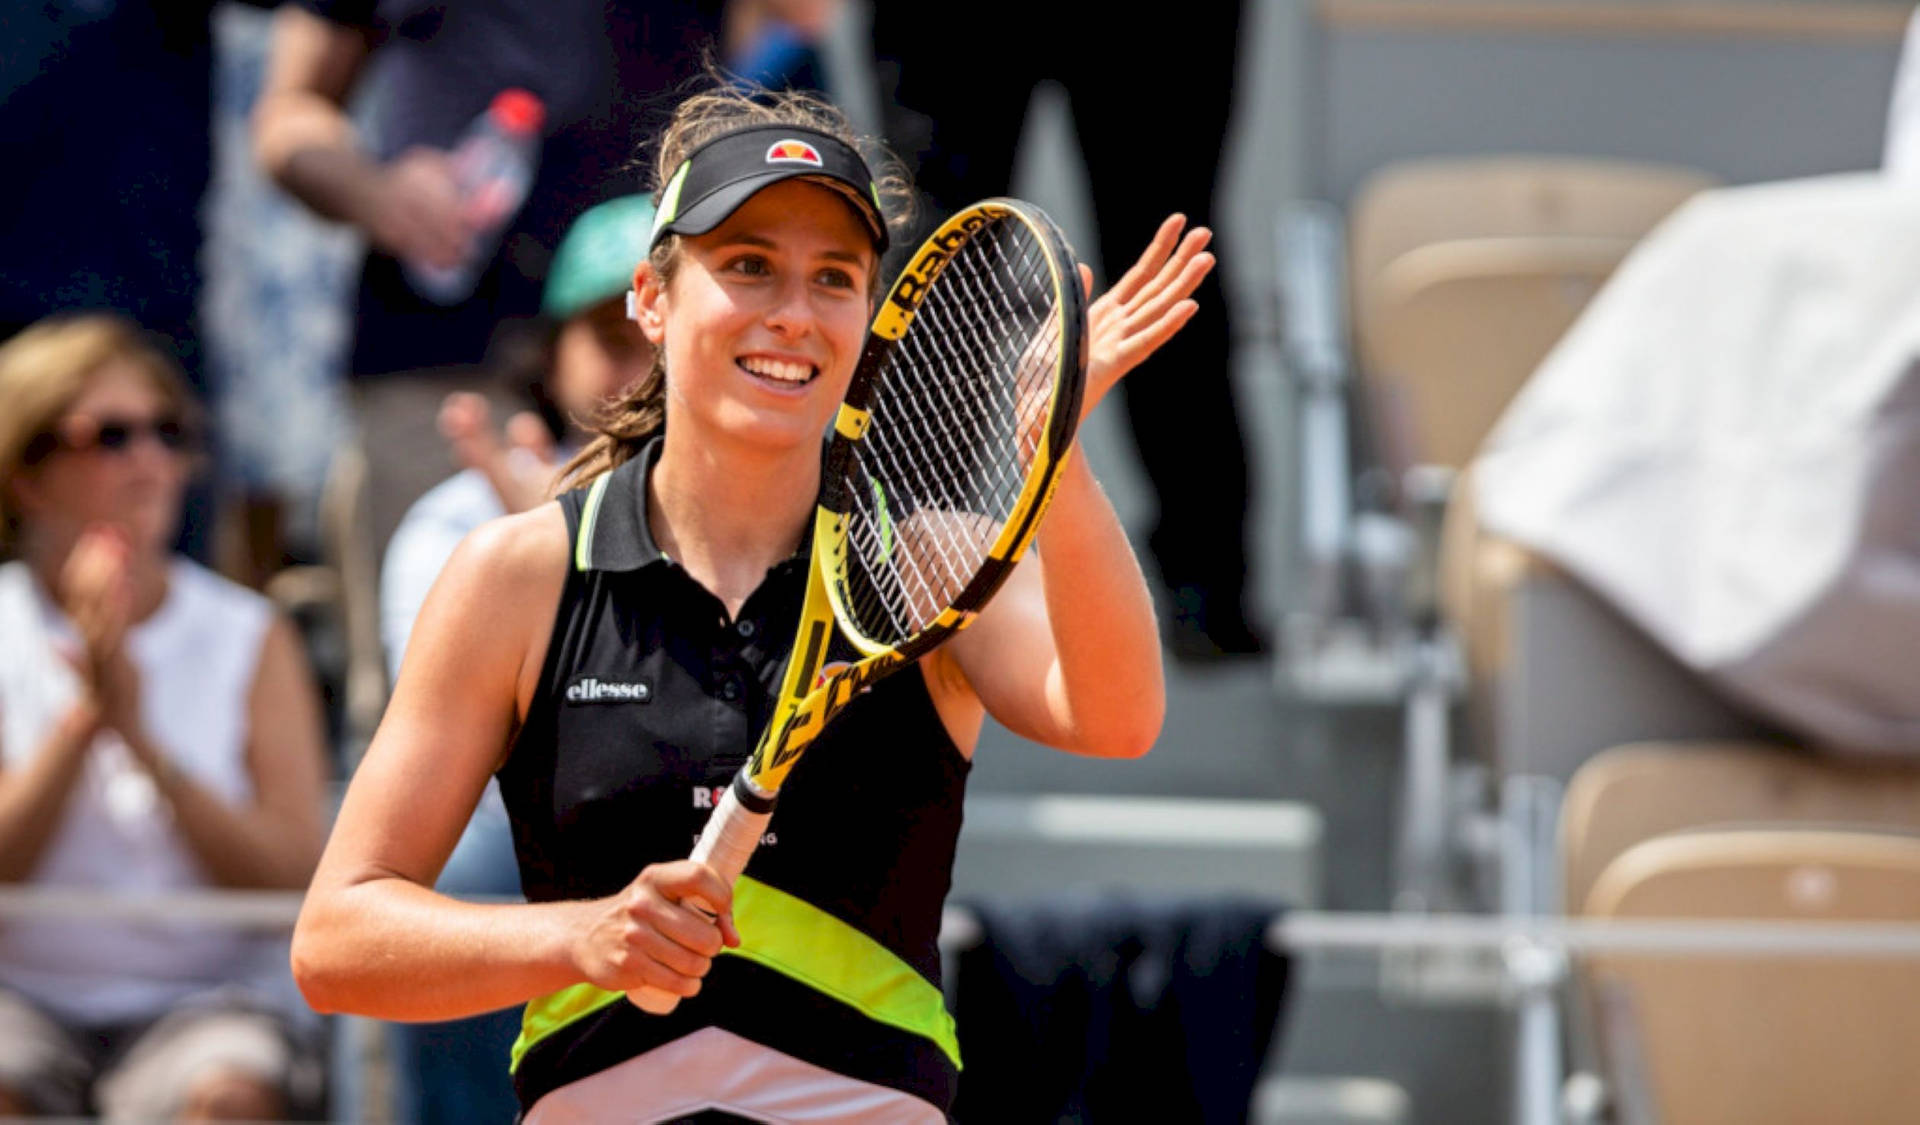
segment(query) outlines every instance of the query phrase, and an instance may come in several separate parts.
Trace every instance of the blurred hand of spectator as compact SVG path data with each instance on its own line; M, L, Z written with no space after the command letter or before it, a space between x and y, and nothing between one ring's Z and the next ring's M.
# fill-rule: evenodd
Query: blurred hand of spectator
M90 708L96 726L118 731L130 744L140 743L139 676L123 647L132 612L134 593L127 536L109 525L95 525L83 532L61 571L57 599L80 637L81 651L66 656L81 681L84 705Z
M349 205L348 216L379 247L400 258L442 268L452 268L468 253L476 230L463 214L461 197L448 153L432 148L414 146L382 168L367 184L363 198Z
M439 265L452 265L466 248L468 236L447 152L424 146L409 147L384 165L365 152L347 114L345 103L373 49L366 35L287 4L278 11L265 82L253 113L254 148L261 167L279 185L321 215L356 226L381 250Z
M445 397L438 419L439 428L460 466L482 472L508 514L529 510L548 499L560 461L559 450L545 422L529 410L513 414L502 431L495 431L487 399L474 392L456 392Z

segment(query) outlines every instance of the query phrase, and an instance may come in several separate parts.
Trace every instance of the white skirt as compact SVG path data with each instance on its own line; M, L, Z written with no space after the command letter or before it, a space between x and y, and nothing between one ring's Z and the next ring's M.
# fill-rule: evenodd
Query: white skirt
M831 1122L852 1125L945 1125L946 1116L931 1104L908 1093L837 1074L721 1029L708 1027L547 1093L525 1115L525 1125L588 1125L661 1122L712 1109L776 1125Z

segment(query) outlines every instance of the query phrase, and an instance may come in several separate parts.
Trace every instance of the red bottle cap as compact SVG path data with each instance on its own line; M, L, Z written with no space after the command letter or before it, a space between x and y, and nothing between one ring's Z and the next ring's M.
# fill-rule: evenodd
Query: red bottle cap
M504 131L519 134L536 134L543 126L545 114L544 105L538 97L523 89L512 88L501 91L493 100L488 111L496 125Z

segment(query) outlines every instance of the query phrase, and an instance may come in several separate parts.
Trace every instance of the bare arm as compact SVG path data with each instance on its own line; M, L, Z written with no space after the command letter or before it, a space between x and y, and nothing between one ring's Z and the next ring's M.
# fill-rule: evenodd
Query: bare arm
M1164 690L1159 643L1150 597L1121 526L1083 459L1073 459L1039 535L1038 554L1027 557L977 622L944 649L987 711L1016 734L1066 751L1098 757L1130 758L1145 754L1159 734L1164 712Z
M318 698L296 634L286 621L276 618L267 631L249 700L246 762L254 792L251 801L235 807L194 782L189 776L165 765L165 757L140 730L124 735L135 754L155 775L157 784L174 809L174 823L214 882L229 887L298 889L306 884L317 860L322 837L324 734Z
M84 701L73 705L49 733L38 751L21 767L0 772L0 882L21 882L31 875L64 814L67 799L84 766L87 751L98 728L98 713Z
M378 173L378 165L365 156L343 106L372 49L364 33L329 22L294 5L285 5L276 13L263 88L253 112L252 127L256 158L267 175L322 215L339 220L357 221L357 205Z
M376 245L400 257L451 265L464 253L468 232L460 216L459 197L444 153L416 147L385 166L364 152L343 106L373 49L363 31L334 24L288 3L276 15L263 89L252 115L255 155L263 172L320 215L358 227Z
M589 902L499 905L462 904L431 889L536 688L567 565L567 534L557 504L484 525L457 550L422 608L390 706L346 796L294 933L295 976L313 1007L392 1019L445 1019L491 1010L585 981L618 991L649 985L692 996L723 942L737 942L729 916L716 924L677 902L695 895L727 910L731 891L707 867L686 861L650 866L621 894Z
M958 668L988 713L1019 735L1072 752L1103 757L1135 757L1148 752L1164 719L1165 692L1158 635L1149 592L1123 529L1082 456L1070 461L1036 541L1038 555L1025 561L974 626L951 642L944 656ZM1091 354L1085 409L1090 412L1114 385L1183 326L1197 309L1189 296L1213 264L1204 248L1211 234L1201 228L1182 237L1183 219L1169 218L1134 268L1089 310Z

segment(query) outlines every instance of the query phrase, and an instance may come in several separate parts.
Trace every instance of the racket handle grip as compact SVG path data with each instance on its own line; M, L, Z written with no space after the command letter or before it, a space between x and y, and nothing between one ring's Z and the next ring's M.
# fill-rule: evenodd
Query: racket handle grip
M750 808L739 799L738 792L744 781L736 777L734 784L728 786L705 826L690 858L709 865L730 886L738 879L758 845L772 814L771 800L755 800L764 807L759 811ZM652 986L643 986L626 994L629 1000L642 1010L654 1015L664 1015L674 1011L681 999L678 995ZM717 917L717 910L695 895L681 902L711 917Z

